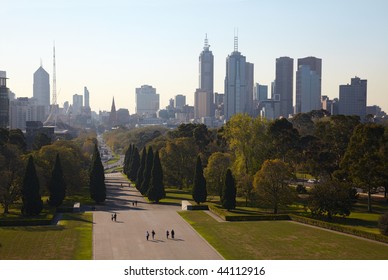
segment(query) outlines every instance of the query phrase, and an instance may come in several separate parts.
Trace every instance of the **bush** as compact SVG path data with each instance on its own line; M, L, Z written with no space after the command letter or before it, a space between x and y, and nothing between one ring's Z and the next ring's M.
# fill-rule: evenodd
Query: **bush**
M388 235L388 212L387 212L381 216L378 223L378 226L380 230L381 234L386 235Z

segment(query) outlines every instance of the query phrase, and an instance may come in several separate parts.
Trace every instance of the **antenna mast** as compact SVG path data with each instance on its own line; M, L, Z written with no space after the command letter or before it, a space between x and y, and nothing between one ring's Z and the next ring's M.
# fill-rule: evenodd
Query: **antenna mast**
M53 51L53 83L52 100L53 98L52 103L54 106L57 105L57 101L56 86L56 69L55 52L55 42L54 40Z

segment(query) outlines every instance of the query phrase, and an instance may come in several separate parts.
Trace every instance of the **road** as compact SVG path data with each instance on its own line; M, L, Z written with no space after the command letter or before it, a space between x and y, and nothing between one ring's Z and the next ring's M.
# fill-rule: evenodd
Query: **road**
M106 174L107 194L107 200L104 206L97 206L96 211L93 212L93 258L99 260L122 260L133 259L137 260L141 259L166 260L211 260L222 259L222 256L212 247L176 212L180 210L180 207L175 205L163 205L147 203L138 191L133 187L128 187L128 183L121 173ZM172 228L175 232L175 239L166 239L166 230L171 231ZM152 229L156 232L155 239L146 240L146 230L151 234ZM117 212L117 222L111 221L111 215ZM138 201L137 206L133 206L132 201Z

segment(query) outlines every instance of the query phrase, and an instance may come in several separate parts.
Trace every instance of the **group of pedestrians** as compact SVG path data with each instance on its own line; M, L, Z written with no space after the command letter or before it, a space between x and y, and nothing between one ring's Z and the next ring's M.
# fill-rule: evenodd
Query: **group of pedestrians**
M166 235L167 239L169 239L170 233L171 233L171 236L173 240L175 236L175 233L173 229L172 228L171 232L169 230L166 231ZM155 237L156 234L154 230L151 231L152 238L154 241ZM150 236L149 231L146 231L146 240L148 241Z

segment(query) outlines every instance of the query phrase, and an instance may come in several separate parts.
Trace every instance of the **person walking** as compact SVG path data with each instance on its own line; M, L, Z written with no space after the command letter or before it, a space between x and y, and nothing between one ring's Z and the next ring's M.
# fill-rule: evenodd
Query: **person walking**
M117 221L117 214L115 212L113 217L115 222Z
M174 239L174 237L175 233L173 229L172 228L171 233L172 239Z
M149 238L149 233L150 232L146 231L146 239L148 242Z
M114 215L112 213L111 215L111 221L115 220L114 219Z
M156 234L154 230L152 230L152 238L154 241L155 234Z
M169 238L169 234L170 234L168 230L167 229L166 234L167 240Z

